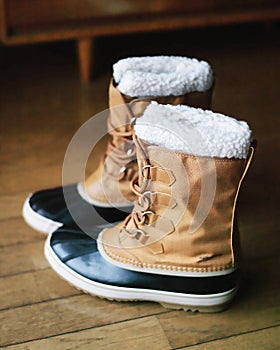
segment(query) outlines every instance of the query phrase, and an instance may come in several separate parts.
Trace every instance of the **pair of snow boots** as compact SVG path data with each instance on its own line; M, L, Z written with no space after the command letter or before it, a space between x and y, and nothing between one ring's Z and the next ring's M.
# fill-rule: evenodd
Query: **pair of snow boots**
M171 308L205 312L221 311L228 307L238 289L240 274L240 251L238 227L235 212L240 187L251 162L254 152L252 133L247 123L209 110L214 86L213 71L207 62L184 57L166 56L136 57L119 60L113 67L113 74L109 89L108 143L106 153L102 155L97 169L84 182L35 192L26 199L23 208L23 216L30 226L48 235L45 246L45 255L51 266L60 276L71 284L91 294L114 300L141 300L154 301Z

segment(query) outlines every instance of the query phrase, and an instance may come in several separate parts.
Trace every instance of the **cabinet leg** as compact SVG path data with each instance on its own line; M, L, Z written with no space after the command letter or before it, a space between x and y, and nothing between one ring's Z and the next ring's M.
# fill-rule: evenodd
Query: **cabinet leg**
M90 81L92 65L93 47L93 38L82 38L77 40L77 48L79 64L81 81L86 83Z

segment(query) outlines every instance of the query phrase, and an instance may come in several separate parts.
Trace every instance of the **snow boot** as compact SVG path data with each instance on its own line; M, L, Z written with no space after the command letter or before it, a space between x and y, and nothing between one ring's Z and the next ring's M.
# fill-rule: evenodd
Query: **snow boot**
M240 263L239 233L237 228L235 211L240 187L251 162L254 153L251 132L246 122L215 113L185 106L164 106L153 102L146 109L143 117L136 120L134 140L136 147L139 170L139 179L133 181L134 191L138 197L131 214L121 223L100 232L97 243L87 235L82 235L78 231L61 228L48 237L45 246L45 254L52 268L63 278L78 288L94 295L116 300L143 300L154 301L171 308L205 312L216 312L226 309L238 290Z

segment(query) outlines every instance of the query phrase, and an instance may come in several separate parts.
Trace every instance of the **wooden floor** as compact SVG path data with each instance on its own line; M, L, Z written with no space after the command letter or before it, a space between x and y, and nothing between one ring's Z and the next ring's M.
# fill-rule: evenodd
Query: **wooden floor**
M53 350L76 349L191 349L195 350L230 349L280 349L280 316L279 251L280 247L279 202L279 152L280 52L276 29L244 28L238 30L230 29L194 32L190 31L177 33L176 39L169 33L160 35L109 38L100 43L102 74L88 86L81 86L75 60L74 45L44 45L36 47L0 48L0 134L1 138L0 177L0 276L0 344L6 349L49 349ZM216 71L216 86L213 109L248 121L258 141L258 151L243 187L239 204L240 227L244 258L244 274L241 292L229 311L217 314L195 314L165 309L158 304L145 302L131 303L111 302L84 294L64 282L51 270L43 255L44 236L28 227L21 217L21 207L27 194L37 189L52 187L61 183L61 168L64 154L67 146L77 128L90 117L106 107L110 63L123 55L160 53L188 55L207 59Z

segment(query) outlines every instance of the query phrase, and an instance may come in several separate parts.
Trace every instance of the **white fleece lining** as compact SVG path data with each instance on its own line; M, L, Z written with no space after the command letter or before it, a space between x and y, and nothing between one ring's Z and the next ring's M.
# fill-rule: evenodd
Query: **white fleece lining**
M176 106L159 104L153 101L146 109L142 118L137 119L135 127L136 135L140 138L153 144L173 150L195 155L226 158L235 158L242 159L246 158L248 153L251 142L252 133L248 125L245 121L239 121L233 118L207 110L180 105Z
M194 58L175 56L148 56L146 57L132 57L120 60L113 65L113 76L115 81L118 85L118 89L124 94L136 97L165 96L173 95L177 96L196 91L202 92L207 90L213 85L213 73L211 67L207 62L198 60Z

